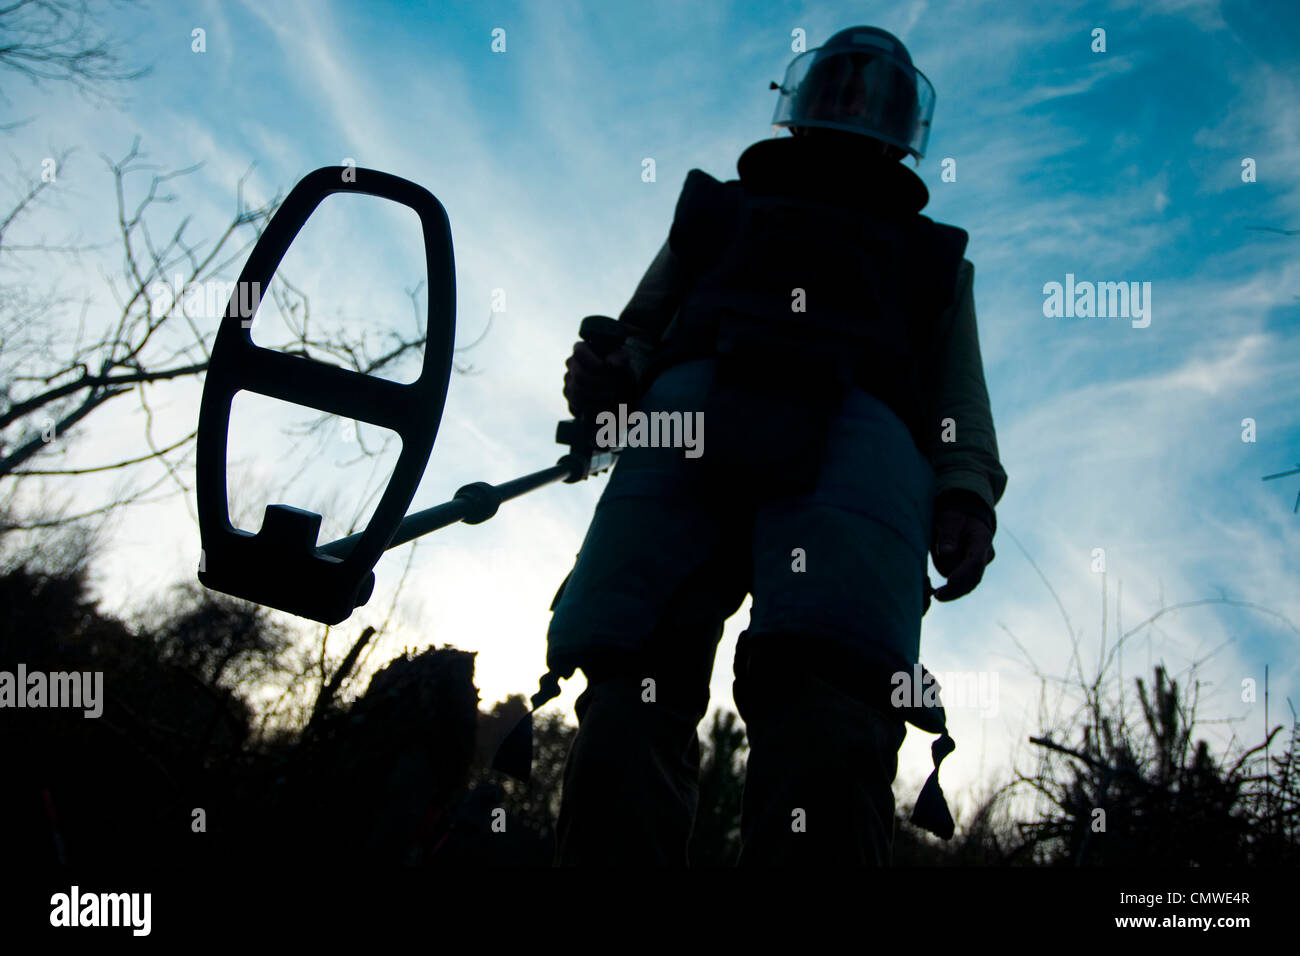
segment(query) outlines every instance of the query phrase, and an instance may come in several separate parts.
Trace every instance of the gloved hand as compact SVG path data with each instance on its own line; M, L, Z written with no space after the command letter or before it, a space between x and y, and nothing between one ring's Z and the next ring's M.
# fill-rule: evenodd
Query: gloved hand
M935 567L947 579L947 583L933 591L934 598L941 602L954 600L972 592L980 582L986 565L993 560L995 553L991 543L993 531L984 521L956 510L941 510L935 515L932 554Z
M603 359L585 342L577 341L570 358L566 360L566 370L563 392L572 415L577 416L608 410L615 410L620 403L631 403L635 397L636 379L625 349L620 347Z

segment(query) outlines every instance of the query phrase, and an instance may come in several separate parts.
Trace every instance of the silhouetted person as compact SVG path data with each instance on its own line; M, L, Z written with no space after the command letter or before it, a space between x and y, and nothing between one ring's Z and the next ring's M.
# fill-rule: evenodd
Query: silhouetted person
M557 863L684 863L698 796L698 723L706 713L714 658L725 620L753 593L751 619L737 646L734 693L750 745L743 804L741 863L889 863L893 833L893 782L906 721L935 734L935 772L917 803L916 823L950 837L952 821L937 785L937 764L952 748L942 712L917 684L921 618L929 605L928 550L947 583L933 594L943 602L972 591L993 555L994 509L1005 488L979 350L966 232L922 217L928 189L899 159L924 155L935 97L900 41L875 27L854 27L791 62L773 122L794 135L755 143L738 158L739 179L723 183L695 168L687 175L668 238L621 315L628 344L603 360L580 342L567 363L564 392L575 415L618 408L703 416L702 452L628 444L604 491L574 569L557 596L547 642L551 676L583 670L589 685L576 704L580 727L566 764Z

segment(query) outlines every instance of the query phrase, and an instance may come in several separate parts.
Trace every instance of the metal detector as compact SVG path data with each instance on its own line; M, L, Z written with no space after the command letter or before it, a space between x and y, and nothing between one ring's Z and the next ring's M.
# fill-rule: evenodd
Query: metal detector
M375 581L373 569L384 551L457 522L476 524L493 517L501 503L559 480L573 483L611 467L619 450L596 446L594 422L587 418L559 423L556 440L570 449L554 466L496 485L478 481L459 488L448 502L410 515L406 514L427 465L441 421L450 380L455 329L455 275L452 239L445 209L432 193L415 183L379 171L350 167L324 167L305 176L286 197L248 257L219 327L206 376L199 415L196 475L198 511L203 552L198 578L206 587L329 625L340 623L371 598ZM259 302L291 244L323 199L341 191L381 197L410 207L419 216L424 238L429 295L423 367L415 382L403 384L255 345L251 333L253 316L245 314L245 302ZM365 530L332 542L317 544L322 515L283 504L267 505L260 531L252 533L235 528L229 518L226 473L231 404L239 391L247 391L390 429L402 438L402 450L388 484ZM607 316L588 316L581 322L580 335L600 356L616 350L625 339L622 324Z

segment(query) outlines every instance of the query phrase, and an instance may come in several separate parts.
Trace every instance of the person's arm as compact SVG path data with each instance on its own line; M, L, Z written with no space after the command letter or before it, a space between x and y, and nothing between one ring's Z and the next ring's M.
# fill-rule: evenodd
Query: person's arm
M980 351L973 295L974 265L964 258L959 268L953 301L938 323L933 360L934 386L929 420L932 431L928 456L936 474L936 513L951 509L987 522L991 531L996 530L995 508L1005 489L1007 476L1001 464ZM954 441L944 441L945 434Z
M628 334L625 346L631 367L636 376L639 387L645 387L644 377L654 351L665 334L689 288L690 279L666 240L644 275L630 300L619 317L619 321L628 327Z

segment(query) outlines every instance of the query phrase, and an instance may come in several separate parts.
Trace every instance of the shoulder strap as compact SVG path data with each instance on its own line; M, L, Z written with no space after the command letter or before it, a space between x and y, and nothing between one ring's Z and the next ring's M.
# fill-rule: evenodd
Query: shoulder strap
M723 183L699 169L692 169L688 173L678 200L669 237L670 248L691 274L696 279L717 262L734 228L743 188L737 179Z

